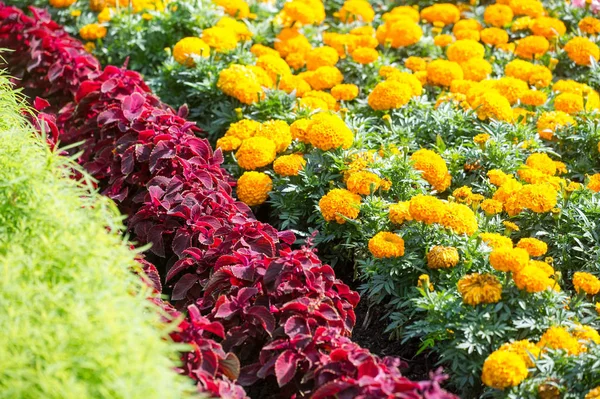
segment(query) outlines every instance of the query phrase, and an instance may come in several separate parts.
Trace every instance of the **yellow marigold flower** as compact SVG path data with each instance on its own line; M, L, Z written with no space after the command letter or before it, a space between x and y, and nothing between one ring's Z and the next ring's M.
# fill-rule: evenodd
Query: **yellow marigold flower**
M480 33L480 37L482 42L491 46L495 46L508 43L509 39L508 33L505 30L495 27L483 29Z
M240 19L244 19L249 17L250 13L249 7L247 3L243 0L214 0L215 4L223 8L225 12L229 15Z
M276 38L274 45L275 49L280 53L281 57L287 58L288 54L295 53L303 55L307 53L312 47L307 38L296 29L292 28L284 28Z
M543 88L549 86L553 79L552 72L546 67L542 65L533 65L530 72L529 77L527 81L529 84L534 86L538 88Z
M491 199L486 199L481 203L481 207L484 211L489 216L501 213L503 209L503 207L502 202Z
M458 31L455 35L456 39L460 41L461 40L471 40L477 42L480 40L480 32L476 30L470 30L465 29Z
M485 144L486 142L490 140L491 136L488 134L483 133L481 134L477 134L473 139L474 143L481 145Z
M368 247L372 255L376 258L392 258L404 256L405 247L404 249L404 240L399 235L389 232L379 232L369 240Z
M378 72L379 76L380 76L386 79L393 74L401 72L396 68L388 65L381 66Z
M405 221L409 221L413 220L410 211L410 201L401 202L394 204L390 205L389 212L389 218L392 223L397 224L401 224L405 222Z
M246 172L238 179L237 186L237 196L239 200L250 206L256 206L262 204L267 200L269 193L272 189L272 181L270 177L264 173L251 171L252 172Z
M495 27L501 28L510 23L514 16L512 9L509 6L501 4L494 4L487 7L484 12L484 20L486 23Z
M261 126L255 134L254 137L263 137L268 139L275 143L277 153L285 151L292 141L292 137L289 125L285 121L275 120L269 120L261 125Z
M280 57L275 55L271 55L267 54L259 57L256 62L256 66L260 67L265 70L273 82L277 81L278 77L282 77L286 76L291 75L291 70L287 63Z
M556 130L565 127L569 125L573 126L577 125L576 121L572 117L566 113L561 111L553 111L551 112L543 112L538 119L537 124L537 130L540 137L547 140L551 140Z
M547 274L541 269L533 265L528 264L520 270L513 274L513 279L517 287L522 290L532 293L540 292L553 287L556 283L553 279L549 278Z
M325 19L325 12L323 3L319 0L294 0L284 4L283 8L278 17L278 22L279 22L286 26L290 26L296 23L301 26L302 25L319 24Z
M484 59L476 58L471 58L471 59L461 63L460 65L463 71L464 79L477 82L487 79L492 72L492 66L489 62Z
M558 19L549 17L542 16L535 19L531 25L530 28L534 35L543 36L549 39L555 37L560 37L566 33L566 27L564 23Z
M379 43L384 46L388 44L394 48L406 47L417 43L422 38L423 32L420 26L413 21L407 18L403 18L384 23L377 28L376 37Z
M523 104L531 106L540 106L546 103L547 99L547 95L543 92L536 90L528 90L523 94L521 95L520 99Z
M450 61L458 62L459 63L467 61L473 58L483 58L485 53L484 47L479 43L473 40L458 40L450 45L447 50L447 56Z
M286 63L292 68L296 70L301 69L305 64L306 63L305 56L303 53L289 53L285 58Z
M263 98L264 94L258 74L259 70L241 65L235 64L223 70L219 74L219 78L216 86L226 94L237 99L244 104L251 104L256 102ZM269 79L267 74L265 78Z
M533 19L532 18L528 16L523 16L525 17L521 17L514 20L510 28L512 32L518 32L526 30L528 30L532 23L533 23Z
M578 26L581 31L588 34L593 35L597 35L600 31L600 19L595 18L590 16L586 17L585 17L579 21Z
M326 103L326 108L323 110L335 110L337 103L336 99L329 93L322 91L312 90L304 94L304 99L314 98L321 100Z
M502 202L505 206L505 210L507 202L510 198L514 198L521 189L523 187L521 183L518 182L512 178L506 178L494 194L492 199ZM498 180L503 179L500 176ZM488 171L488 178L490 174Z
M427 149L420 149L411 156L411 159L414 163L414 168L422 172L422 177L434 187L439 192L445 191L450 184L449 179L449 172L445 161L439 154Z
M49 3L52 7L57 8L66 8L70 6L76 2L76 0L49 0Z
M575 288L578 293L582 292L582 291L590 295L594 295L600 292L600 280L595 276L589 273L585 272L575 272L573 276L573 284Z
M220 27L215 26L210 28L204 29L201 36L202 40L212 48L219 52L225 52L230 51L236 48L238 43L238 38L234 31L226 28Z
M514 353L506 351L498 350L489 355L484 362L481 378L483 383L488 386L497 389L503 390L503 389L519 385L528 375L528 370L526 364L520 356Z
M414 72L418 71L422 71L426 70L427 64L427 63L424 58L414 56L410 56L405 60L405 64L406 68L407 68Z
M79 17L80 15L81 17L81 10L75 10L71 11L70 15L75 18Z
M375 14L375 12L368 1L364 0L346 0L342 7L336 15L342 22L349 23L356 21L366 22L368 23L373 21Z
M509 221L503 221L502 223L506 228L509 231L516 231L518 232L520 230L518 226L514 223Z
M422 85L426 84L428 81L427 75L427 71L418 71L414 73L414 75L419 81Z
M407 104L410 100L412 96L412 88L407 84L391 80L387 80L379 83L368 96L368 103L371 108L375 110L386 110L399 108Z
M527 265L529 261L529 254L523 248L517 248L502 247L496 248L491 252L489 259L490 263L496 270L504 272L510 272L517 273Z
M336 85L342 83L343 79L343 75L338 68L330 66L323 66L318 68L309 75L308 74L306 79L313 89L318 90L330 89Z
M226 136L222 137L217 140L216 147L221 149L223 151L231 151L236 150L240 146L242 142L239 138L232 136Z
M557 192L553 186L547 183L541 183L539 184L533 184L525 185L517 194L517 202L521 208L528 209L536 213L543 213L548 212L556 206L557 202Z
M597 387L589 391L586 395L584 399L600 399L600 386Z
M434 287L433 284L431 284L429 276L426 274L421 274L418 279L417 287L422 289L425 290L434 291Z
M445 227L451 229L454 233L459 234L473 235L478 230L478 225L476 217L471 208L463 204L453 203L448 203L446 206L446 211L444 214L440 223Z
M596 63L600 56L600 49L595 43L588 39L583 37L574 37L566 43L563 49L572 61L573 60L577 65L591 65L593 59Z
M527 367L534 367L534 359L538 359L540 355L541 351L535 344L526 339L524 340L516 341L509 343L505 343L497 350L516 354L524 361Z
M350 101L354 99L358 96L359 90L358 86L351 84L340 84L335 86L331 90L331 94L336 100L343 101Z
M501 300L502 286L496 277L490 274L473 273L466 275L459 280L458 285L458 290L462 297L464 303L472 306L476 306L480 304L485 304L496 303Z
M294 75L290 74L284 76L280 79L278 88L283 91L289 94L295 92L296 97L301 98L312 90L310 86L304 79Z
M255 133L261 128L261 123L254 120L249 119L245 119L234 123L230 125L224 136L228 137L232 136L237 138L242 141L255 135Z
M587 185L586 187L591 190L595 192L600 192L600 173L598 173L593 175L589 176L589 180Z
M352 132L344 122L338 116L326 113L320 113L313 116L311 122L308 126L306 136L311 145L325 151L341 147L347 149L351 146L354 140L354 136Z
M275 159L276 151L276 144L271 140L264 137L253 137L243 140L241 145L236 153L236 158L240 167L247 170L254 170L269 165Z
M307 69L310 71L316 70L320 67L325 66L330 66L332 67L336 65L339 59L338 51L332 47L326 46L316 48L307 53L306 57L306 61Z
M541 17L544 13L544 7L540 0L510 0L508 3L509 7L511 8L515 15L525 15L534 18Z
M470 30L481 31L483 28L479 21L475 19L464 19L457 21L454 25L452 31L455 35L460 31L465 30Z
M361 198L360 196L344 189L332 189L329 193L322 197L319 203L319 207L325 220L329 222L334 220L339 224L343 224L346 222L346 218L351 219L355 219L359 216Z
M457 249L454 247L446 247L437 245L431 248L427 255L426 254L428 267L434 269L445 268L449 268L453 267L457 265L459 261L459 255Z
M421 12L421 18L426 20L427 22L432 23L440 22L444 25L454 24L460 20L460 11L455 5L448 3L438 3L428 7L424 8Z
M275 55L279 56L279 54L276 50L261 44L256 43L258 44L253 44L251 48L250 47L250 52L256 56L257 57L259 57L263 55Z
M440 223L447 211L446 204L437 198L432 196L418 195L411 198L409 205L410 214L414 220L428 224Z
M305 143L308 143L307 132L310 125L312 121L306 118L302 118L297 120L290 125L290 131L293 138Z
M237 40L242 41L246 41L251 39L253 35L252 33L244 23L236 20L232 18L225 16L219 20L215 26L221 28L227 29L232 31L235 35Z
M471 187L463 186L456 189L452 192L452 196L456 199L457 202L470 204L470 199L473 195Z
M505 248L512 248L513 244L510 238L496 233L480 233L479 236L482 240L485 243L489 246L494 249Z
M517 247L526 250L529 255L536 257L544 255L547 252L548 248L547 244L544 242L535 238L523 238L517 243Z
M543 55L548 51L549 46L549 42L545 37L541 36L531 35L517 41L517 45L515 49L515 53L520 57L529 59L541 57Z
M115 14L116 10L112 8L108 7L106 7L99 13L97 17L99 23L104 23L109 22L112 18L113 14Z
M429 83L433 85L445 87L449 87L454 79L464 79L464 74L462 69L458 63L445 60L439 59L433 61L427 65L427 74Z
M410 6L398 6L394 8L389 12L383 14L382 19L385 21L392 20L397 18L401 18L405 17L412 20L413 22L418 23L420 20L420 15L418 10Z
M527 83L521 80L510 77L502 77L502 78L492 81L493 87L496 90L503 96L507 98L511 105L516 103L523 94L529 90Z
M352 52L352 59L356 62L362 64L369 64L373 62L379 58L379 54L377 50L371 48L367 48L363 47L364 48L358 48Z
M454 37L450 35L446 34L442 34L434 37L434 44L439 47L445 47L449 45L454 42Z
M347 180L346 184L349 191L355 194L368 195L377 190L381 183L381 178L375 174L371 172L367 171L357 171L359 172L352 173Z
M422 85L418 78L414 75L406 72L396 72L389 74L386 78L387 81L394 81L399 83L406 84L411 87L411 96L420 96L423 90Z
M95 50L96 46L94 42L86 42L84 46L86 52L91 53Z
M302 170L306 164L306 160L304 158L301 154L293 154L281 156L274 161L273 166L274 172L281 176L297 176L300 170Z
M589 326L585 325L578 324L572 331L572 335L580 341L585 341L586 343L593 342L596 344L600 344L600 334L593 328Z
M587 90L587 85L577 82L573 80L567 80L561 79L554 83L552 87L552 92L563 93L569 93L578 94L583 96Z
M107 33L106 27L96 23L91 23L93 24L88 24L84 26L79 30L79 34L83 40L94 41L105 37Z
M537 344L542 350L548 348L558 350L563 349L570 355L576 355L580 353L582 348L577 339L568 332L566 328L558 326L552 326L542 336Z
M452 81L450 88L450 92L455 94L458 93L466 95L469 90L474 87L477 83L473 81L469 80L461 79L457 79Z
M560 93L554 100L554 106L557 111L561 111L570 114L575 114L580 112L584 110L584 103L582 95L571 93Z
M547 154L543 153L533 153L528 157L526 161L526 165L530 167L538 170L548 175L556 175L556 164Z
M470 104L472 107L476 108L477 115L480 120L484 120L491 119L501 121L511 121L513 118L513 113L508 99L504 96L495 90L491 90Z
M505 67L505 76L514 78L522 80L528 82L530 76L533 70L534 65L530 62L519 59L515 59L508 63Z
M187 37L182 39L176 43L173 49L173 56L177 63L190 67L194 67L195 63L192 56L198 56L206 58L210 55L210 48L202 39L195 37Z

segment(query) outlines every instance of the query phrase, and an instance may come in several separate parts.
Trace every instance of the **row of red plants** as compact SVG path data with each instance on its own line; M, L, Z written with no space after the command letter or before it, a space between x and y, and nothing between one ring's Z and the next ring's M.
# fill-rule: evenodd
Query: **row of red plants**
M138 73L114 66L104 68L42 10L31 8L30 15L0 3L0 47L15 50L4 54L9 71L32 98L43 97L33 103L46 111L40 115L51 144L69 145L78 143L71 151L81 153L78 160L97 181L104 194L113 199L128 217L126 226L139 244L151 243L151 256L164 264L163 282L172 290L171 303L162 305L174 317L184 310L188 316L172 335L175 341L190 343L194 349L183 355L182 372L197 381L200 391L227 398L243 398L246 394L241 387L274 376L283 397L346 398L452 398L438 385L444 378L436 372L429 381L415 382L401 376L402 361L395 358L379 358L350 340L359 295L337 278L332 268L321 263L309 241L299 249L293 249L294 235L256 220L248 207L232 198L233 182L220 166L223 157L219 150L213 151L207 141L196 136L201 130L185 119L187 109L174 111L153 95ZM160 291L160 280L152 266L146 265L156 288Z

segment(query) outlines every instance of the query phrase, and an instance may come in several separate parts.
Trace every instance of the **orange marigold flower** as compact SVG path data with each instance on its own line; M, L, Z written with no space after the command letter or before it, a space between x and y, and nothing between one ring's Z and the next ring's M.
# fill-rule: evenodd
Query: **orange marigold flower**
M554 106L557 111L561 111L572 115L580 112L584 110L584 103L582 95L571 93L560 93L554 100Z
M379 58L379 54L377 50L371 48L364 47L358 48L352 52L351 56L354 61L361 64L369 64L375 61Z
M464 204L452 203L448 203L446 206L446 211L444 214L440 223L445 227L451 229L454 233L459 234L473 235L478 230L478 225L476 217L471 208Z
M427 263L428 267L434 269L445 268L449 268L453 267L457 265L459 261L459 253L455 247L446 247L437 245L431 248L427 254Z
M519 40L515 49L515 53L520 57L528 59L536 58L540 57L545 54L548 50L549 46L549 42L545 37L541 36L532 35Z
M420 149L411 156L411 159L414 163L414 168L422 172L422 177L439 192L443 192L449 187L451 180L446 163L440 155L428 149Z
M593 175L589 176L589 180L587 185L586 187L591 190L595 192L600 192L600 173L598 173Z
M467 61L473 58L483 58L485 51L484 47L479 43L473 40L457 40L448 47L447 52L447 56L450 61L458 62L459 63Z
M323 66L316 69L307 79L308 83L310 84L313 89L318 90L330 89L336 85L342 83L343 79L343 75L338 68L331 66Z
M556 175L556 166L555 161L552 160L547 154L543 153L533 153L528 157L526 161L526 165L530 167L538 170L545 174L550 175Z
M401 202L394 204L390 205L389 212L389 218L392 223L397 224L401 224L405 222L405 221L409 221L413 220L410 211L410 204L407 200L403 202Z
M306 161L302 155L303 154L293 154L289 155L285 155L281 156L275 160L273 164L273 168L274 172L281 176L297 176L304 167L306 165Z
M88 24L84 26L79 30L79 34L83 40L94 41L105 37L107 33L107 28L101 25L96 23L91 23L93 24Z
M57 8L66 8L70 6L76 2L76 0L49 0L49 3L52 7Z
M532 18L536 18L542 16L544 13L544 7L540 0L510 0L508 3L509 7L511 8L515 15L525 15Z
M241 0L214 0L215 4L223 8L225 12L229 15L240 19L244 19L249 17L250 13L249 6L245 1Z
M237 196L239 200L250 206L256 206L262 204L267 200L269 192L272 190L272 181L270 177L264 173L251 171L252 172L246 172L238 179L237 186Z
M446 34L441 34L434 37L434 44L437 46L441 47L445 47L449 45L454 42L454 37L450 35Z
M508 43L509 39L508 33L504 30L500 28L492 27L484 29L480 32L481 41L486 44L493 46L495 46Z
M463 71L464 79L477 82L487 79L492 72L492 66L489 62L484 59L480 58L472 58L469 60L461 63L460 65Z
M376 36L379 43L384 46L387 44L394 48L406 47L417 43L422 38L423 32L420 26L411 20L406 18L389 21L379 26L376 32Z
M197 56L207 58L210 53L210 48L202 39L195 37L186 37L175 44L173 51L173 57L179 64L191 67L195 65L193 58L193 56Z
M358 86L351 84L340 84L335 86L331 90L331 94L336 100L343 101L350 101L354 99L358 96L359 92Z
M256 132L254 137L264 137L270 140L275 143L277 153L285 151L292 141L292 138L289 125L285 121L277 120L269 120L261 125L258 131Z
M515 273L519 271L527 265L529 261L529 254L524 249L520 248L501 247L499 248L495 248L491 253L489 259L490 263L496 270L504 272L511 272Z
M331 221L335 221L339 224L343 224L346 222L346 218L351 219L355 219L359 216L361 198L360 196L344 189L332 189L329 193L322 197L318 204L324 219L329 222Z
M259 71L243 65L233 64L228 68L222 70L219 74L219 78L216 86L227 95L235 98L245 104L251 104L256 102L264 97L264 93L259 75ZM265 73L266 79L270 79ZM273 83L268 81L266 83Z
M440 223L446 211L446 204L434 196L418 195L411 198L409 202L409 207L410 213L414 220L428 224Z
M509 6L501 4L494 4L487 7L484 12L484 20L486 23L495 27L501 28L510 23L514 16L512 9Z
M368 247L372 255L376 258L394 258L403 256L405 251L404 240L397 234L389 232L379 232L369 240Z
M582 348L577 339L568 332L566 328L558 326L552 326L542 336L537 345L542 349L548 348L558 350L565 350L570 355L576 355L580 353Z
M409 56L405 61L405 66L409 69L414 72L421 71L425 71L427 66L427 64L426 60L420 57L413 56Z
M464 74L462 69L458 63L441 59L437 59L427 65L427 72L428 82L433 85L445 87L449 87L451 85L453 80L464 78Z
M377 84L377 85L368 96L368 103L371 108L375 110L386 110L399 108L407 104L410 100L412 96L412 92L411 87L407 84L394 81L388 80Z
M531 106L540 106L546 103L547 99L547 95L543 92L536 90L528 90L521 95L520 99L523 104Z
M480 304L485 304L496 303L501 300L502 286L497 277L493 275L485 273L485 274L474 273L466 275L459 280L458 285L458 290L462 297L464 303L472 306L476 306Z
M279 85L278 88L283 91L289 94L295 92L296 97L301 98L307 93L311 91L310 85L303 79L294 75L291 74L283 76L279 81Z
M582 65L587 66L591 65L592 61L597 62L600 56L600 49L597 44L586 38L582 37L574 37L566 43L563 49L572 61L573 60L577 65Z
M501 235L497 233L480 233L479 236L483 242L489 246L494 249L503 248L512 248L513 246L512 240L508 237Z
M536 345L528 340L521 340L517 341L503 344L499 349L499 351L503 351L513 353L519 356L525 363L529 367L534 367L534 359L539 358L541 351Z
M523 238L517 243L517 247L520 248L525 249L530 256L538 257L543 255L547 252L548 248L547 244L544 242L535 238Z
M579 21L578 26L581 31L588 34L593 35L597 35L600 31L600 19L595 18L590 16L586 17L585 17Z
M278 55L273 55L267 54L259 57L256 62L256 66L257 66L265 70L272 81L275 82L281 77L291 75L291 70L287 63Z
M336 15L342 22L349 23L356 21L360 21L368 23L373 21L375 14L375 12L369 2L365 0L346 0L342 7Z
M535 266L528 264L520 270L512 275L516 286L521 290L524 290L530 293L534 293L544 291L555 286L556 282L552 279L541 269Z
M447 25L455 23L459 21L460 17L460 10L455 5L448 3L438 3L428 7L424 8L421 12L421 18L425 20L430 23L442 23L443 25Z
M339 59L338 51L332 47L328 46L322 46L314 49L308 52L306 56L306 65L308 70L311 71L316 70L320 67L325 66L330 66L332 67L336 65Z
M216 26L210 28L204 29L202 33L202 40L207 44L218 52L227 52L232 50L236 48L238 43L238 38L233 30L221 27Z
M276 153L276 144L270 139L263 137L251 137L243 141L236 153L236 158L240 167L247 170L254 170L268 165L274 161Z
M352 173L347 180L346 184L349 191L355 194L368 195L377 190L381 184L382 181L380 177L373 173L368 171L357 171L359 172Z
M303 118L297 120L290 125L290 131L293 138L305 143L308 143L307 133L309 125L313 122L307 118Z
M596 295L600 290L600 280L595 276L589 273L585 272L575 272L573 276L573 284L575 289L578 293L583 292L590 295Z
M354 135L342 119L335 115L326 113L319 113L312 117L311 122L308 126L306 136L311 145L325 151L341 147L347 149L351 146L354 140Z
M540 137L547 140L551 140L556 130L563 128L570 125L575 126L577 125L576 121L569 115L567 113L560 111L553 111L551 112L543 112L538 119L537 124L537 130Z

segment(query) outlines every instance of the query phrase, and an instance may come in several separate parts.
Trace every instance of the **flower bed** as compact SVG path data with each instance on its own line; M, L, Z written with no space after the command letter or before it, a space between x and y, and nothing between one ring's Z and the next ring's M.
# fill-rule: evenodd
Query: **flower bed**
M401 376L397 359L376 357L349 340L355 318L353 309L359 296L336 278L332 268L321 263L313 250L306 246L298 250L290 249L295 237L256 220L247 206L232 199L230 178L219 166L223 160L221 150L213 152L206 140L196 138L194 125L184 119L187 110L174 111L160 102L149 90L137 73L109 65L103 70L41 10L33 10L31 18L15 8L3 7L0 11L0 46L19 50L7 55L7 66L23 79L19 83L31 93L46 95L52 109L60 109L56 115L57 139L66 144L84 141L79 161L98 181L99 188L128 214L127 225L139 244L152 243L151 252L169 268L164 279L173 289L171 300L181 309L187 309L189 318L173 336L178 341L195 343L195 350L184 356L184 372L198 381L201 390L225 397L240 397L244 394L228 381L237 377L235 359L224 351L235 351L243 366L238 382L249 384L274 375L285 396L302 394L322 398L344 395L359 397L403 396L452 397L439 388L439 375L431 381L413 382ZM224 337L219 346L204 336L205 331Z

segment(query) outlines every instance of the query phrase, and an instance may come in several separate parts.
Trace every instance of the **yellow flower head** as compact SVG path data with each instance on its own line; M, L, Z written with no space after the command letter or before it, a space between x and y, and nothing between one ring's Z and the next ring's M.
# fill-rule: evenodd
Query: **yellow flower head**
M270 177L264 173L251 171L250 172L246 172L238 179L237 186L237 195L239 200L250 206L254 206L262 204L267 200L269 192L272 190L272 181Z
M448 60L460 63L467 61L473 58L483 59L485 52L484 46L479 43L473 40L458 40L449 46L447 50L447 54Z
M368 22L372 22L375 16L375 12L370 4L367 0L346 0L341 8L336 15L342 22L349 23L356 21Z
M547 100L547 96L544 92L537 90L528 90L521 95L520 99L523 104L531 106L540 106L545 104Z
M258 67L253 68L241 65L234 64L220 72L217 87L227 95L235 98L245 104L251 104L256 102L264 97L263 86L271 87L272 82L264 70ZM264 75L261 78L261 70Z
M332 47L326 46L322 46L314 49L308 52L306 56L306 63L308 71L313 71L323 66L330 66L332 67L336 65L339 59L338 51Z
M371 108L375 110L386 110L399 108L407 104L410 100L412 96L412 88L407 84L389 80L378 83L368 97L368 103Z
M564 23L560 20L555 18L547 17L542 16L535 19L531 25L530 28L534 35L542 36L548 38L560 37L566 33L566 27Z
M369 64L375 62L379 58L379 54L377 50L370 48L366 47L358 48L352 52L352 59L356 62L360 64Z
M590 16L586 17L585 17L579 21L578 26L581 31L588 34L593 35L597 35L600 31L600 19L595 18Z
M295 75L290 74L284 76L279 80L279 84L278 88L289 94L295 91L296 97L301 98L309 92L311 91L310 85L303 79Z
M201 37L203 41L218 52L227 52L232 50L236 48L238 43L238 38L234 31L226 28L216 26L210 28L204 29Z
M88 24L84 26L79 30L79 34L83 40L94 41L105 37L107 33L107 28L97 23L91 23L93 24Z
M329 193L322 197L318 204L324 219L329 222L331 221L335 221L339 224L343 224L346 222L346 218L351 219L355 219L358 217L360 210L361 197L358 195L344 189L332 189Z
M285 121L271 120L262 124L261 126L255 134L255 137L264 137L270 140L275 143L276 147L276 152L279 153L285 151L292 141L292 137L289 125Z
M49 3L52 7L57 8L66 8L70 6L76 2L76 0L49 0Z
M544 270L532 264L528 264L516 273L513 274L513 278L516 285L520 290L524 290L530 293L540 292L553 287L556 284L554 280L550 278Z
M501 300L502 286L498 279L494 275L488 274L472 273L474 274L468 274L461 278L458 283L458 290L462 298L464 303L472 306L476 306L480 304L485 304L496 303Z
M481 207L484 211L489 216L501 213L503 209L503 204L499 201L498 201L491 199L486 199L481 203Z
M249 7L247 3L243 0L214 0L215 4L223 8L225 12L229 15L240 19L244 19L249 17L250 13Z
M542 16L544 12L544 7L540 0L510 0L508 3L509 7L511 8L515 15L525 15L532 18L536 18Z
M452 61L437 59L427 65L427 74L429 83L436 86L449 87L452 83L455 80L464 78L464 74L462 69L458 63Z
M380 177L373 173L368 171L363 170L351 174L346 182L348 190L355 194L368 195L377 190L381 184L382 181Z
M318 68L312 73L308 75L306 79L313 89L318 90L330 89L336 85L342 83L343 79L343 75L338 68L331 66L323 66Z
M482 240L484 242L488 245L494 249L505 248L512 248L513 244L510 238L496 233L482 233L478 235Z
M520 57L528 59L536 58L540 57L545 54L548 50L549 46L549 42L545 37L541 36L532 35L519 40L515 49L515 53Z
M534 367L534 359L539 358L541 351L536 345L528 340L522 340L503 344L497 351L503 351L513 353L519 356L525 363L527 367Z
M517 247L526 250L529 255L536 257L544 255L548 251L548 247L546 243L538 239L534 238L523 238L517 243Z
M289 155L285 155L278 158L274 161L273 166L274 172L281 176L297 176L300 170L302 170L306 164L306 160L304 158L301 154L293 154Z
M500 4L494 4L487 7L484 12L484 20L486 23L495 27L501 28L510 23L514 16L512 9L508 5Z
M446 163L440 155L428 149L420 149L411 156L411 159L414 163L414 168L422 172L422 177L439 192L445 191L450 186L451 178Z
M552 111L550 112L543 112L539 117L537 123L537 130L540 137L547 140L551 140L557 130L565 127L570 125L575 126L577 125L576 121L571 116L566 113L562 111Z
M310 123L307 128L306 137L310 144L324 151L341 147L347 150L352 144L355 136L342 119L335 115L327 113L320 113L313 116Z
M256 66L257 66L265 70L273 82L277 81L278 77L283 77L291 75L291 70L287 63L278 55L267 54L259 57L256 62Z
M207 58L210 53L210 48L202 39L195 37L187 37L182 39L176 43L173 49L173 56L176 62L189 67L193 67L195 63L192 56L197 56Z
M496 248L491 252L489 258L490 263L497 271L517 273L527 265L529 261L529 254L523 248L517 248L502 247Z
M478 230L478 225L476 217L471 208L463 204L453 203L448 203L446 206L446 210L440 222L444 227L451 229L454 233L459 234L473 235Z
M419 25L409 18L405 17L406 18L395 19L387 22L381 25L377 28L376 35L377 40L382 46L389 45L394 48L406 47L418 43L424 33Z
M508 43L509 39L508 33L503 29L494 27L483 29L480 33L481 41L486 44L491 46L495 46Z
M404 249L404 240L397 234L389 232L379 232L369 240L368 247L372 255L376 258L392 258L404 256L405 247Z
M343 101L350 101L354 99L358 96L359 92L358 86L351 84L340 84L335 86L331 90L331 94L336 100Z
M550 175L555 175L557 170L555 162L545 153L534 153L529 156L526 161L526 165L532 168L536 169L545 174Z
M444 202L433 196L418 195L411 198L409 202L409 211L414 220L426 223L427 224L440 223L444 216L447 210L446 205Z
M585 272L575 272L573 276L573 284L575 289L578 293L583 292L589 295L594 295L600 292L600 280L595 276L589 273Z
M503 390L503 389L519 385L528 375L528 370L526 365L521 356L512 352L501 350L497 350L488 356L484 363L481 378L483 383L488 386L497 389Z
M437 245L431 248L427 255L427 263L428 267L434 269L445 268L449 268L453 267L457 265L459 261L459 255L457 249L454 247L446 247Z
M421 12L421 18L425 20L430 23L434 23L438 22L442 24L442 26L452 24L458 22L460 18L460 10L455 5L448 3L437 3L429 7L424 8Z
M478 82L488 78L488 77L492 72L492 65L486 60L482 58L472 58L459 64L463 71L463 78L471 81Z
M542 336L537 344L542 350L546 348L558 350L563 349L570 355L576 355L581 352L582 348L577 339L568 332L566 328L558 326L552 326Z
M420 57L413 56L409 56L405 61L405 66L409 69L414 72L421 71L425 71L427 66L427 64L426 60Z
M450 35L446 34L441 34L434 37L434 44L439 47L446 47L452 43L454 42L454 37Z
M276 144L270 139L263 137L252 137L243 141L236 154L236 158L240 167L247 170L254 170L269 165L275 159L276 151Z
M410 204L407 200L403 202L399 202L395 204L390 205L389 212L389 218L391 222L398 225L404 223L405 221L409 221L413 220L410 211Z
M567 53L568 57L578 65L582 65L584 66L591 65L593 59L596 63L600 57L600 50L597 44L586 38L582 37L574 37L566 43L563 49Z
M558 95L554 100L554 106L557 111L564 112L571 115L578 113L584 110L584 103L583 96L579 94L565 92Z
M302 118L297 120L291 124L290 129L293 138L305 143L308 143L307 132L308 128L312 121L306 118Z

